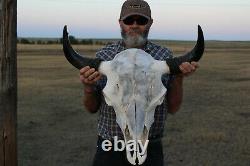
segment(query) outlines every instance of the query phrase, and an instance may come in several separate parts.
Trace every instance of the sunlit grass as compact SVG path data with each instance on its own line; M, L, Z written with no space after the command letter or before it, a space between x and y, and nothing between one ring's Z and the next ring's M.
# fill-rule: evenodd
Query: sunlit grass
M204 56L200 62L200 67L196 74L189 77L184 80L184 97L182 106L177 114L168 116L163 140L165 155L165 161L171 165L177 166L182 165L198 166L203 165L218 165L222 166L235 165L247 166L250 162L250 115L249 111L250 91L250 46L248 42L212 42L208 42ZM82 107L82 86L79 80L79 72L69 64L64 57L61 45L18 45L18 142L19 164L24 166L29 165L56 165L67 166L90 165L95 151L97 120L97 115L90 114ZM162 45L170 47L175 54L179 55L187 51L193 47L193 42L162 42ZM96 51L103 46L92 46L74 45L73 47L81 53L87 55L94 56Z

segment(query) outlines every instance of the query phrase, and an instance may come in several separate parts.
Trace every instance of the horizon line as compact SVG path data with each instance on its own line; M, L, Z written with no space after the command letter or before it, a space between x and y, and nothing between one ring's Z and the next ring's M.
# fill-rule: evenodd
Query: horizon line
M17 39L23 38L30 39L37 39L35 40L44 39L60 39L63 37L25 37L17 36ZM205 41L216 41L231 42L250 42L250 38L249 40L231 40L215 39L208 39L206 40L205 38ZM197 41L195 40L179 39L161 39L153 38L149 38L149 40L162 41ZM95 37L91 38L75 38L78 40L86 39L87 40L91 39L94 40L121 40L121 38L100 38Z

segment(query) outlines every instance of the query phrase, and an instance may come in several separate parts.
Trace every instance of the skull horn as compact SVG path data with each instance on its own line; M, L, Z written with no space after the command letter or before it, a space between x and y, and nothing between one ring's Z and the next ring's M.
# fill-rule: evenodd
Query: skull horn
M72 65L78 69L80 69L86 66L90 66L91 68L95 68L96 71L98 71L98 69L102 60L100 59L94 58L96 59L84 57L80 55L75 51L74 50L71 45L69 39L67 30L67 26L65 24L63 31L63 50L66 58Z
M188 62L197 61L195 62L199 61L202 56L204 52L204 39L203 32L199 24L198 27L198 35L197 42L195 46L191 51L187 53L182 56L177 57L169 59L166 60L167 65L168 64L170 71L171 74L177 74L181 73L180 68L179 70L179 65L180 65L184 62Z

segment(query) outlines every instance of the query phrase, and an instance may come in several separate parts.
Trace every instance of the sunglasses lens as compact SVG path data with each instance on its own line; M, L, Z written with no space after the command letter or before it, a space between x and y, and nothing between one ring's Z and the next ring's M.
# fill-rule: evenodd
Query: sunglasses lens
M148 19L144 17L141 17L137 19L137 24L140 25L146 25L148 23Z
M134 21L133 17L127 17L127 18L123 20L124 24L128 25L132 25L133 24L135 20Z
M136 23L139 25L146 25L148 23L148 19L144 17L140 17L136 18L132 17L127 17L127 18L123 20L124 24L129 25L133 25L136 20Z

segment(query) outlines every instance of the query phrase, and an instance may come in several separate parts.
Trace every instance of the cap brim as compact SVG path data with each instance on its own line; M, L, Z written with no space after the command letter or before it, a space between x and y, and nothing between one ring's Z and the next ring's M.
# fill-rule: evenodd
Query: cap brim
M123 20L130 16L135 15L143 16L144 17L148 19L149 21L151 18L143 14L139 13L131 13L127 15L126 15L119 19Z

